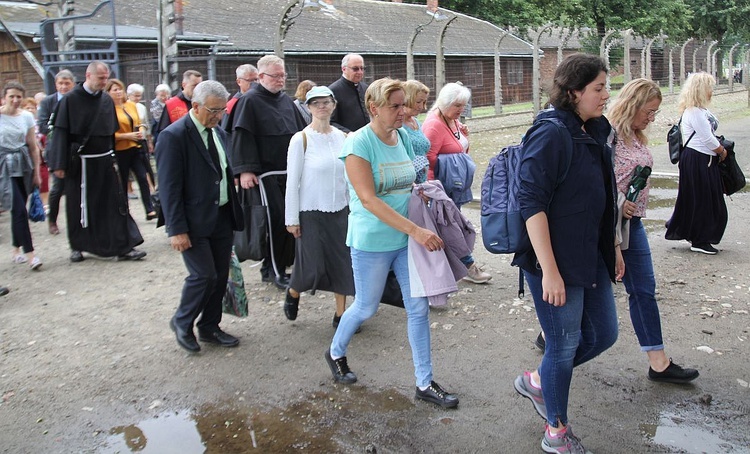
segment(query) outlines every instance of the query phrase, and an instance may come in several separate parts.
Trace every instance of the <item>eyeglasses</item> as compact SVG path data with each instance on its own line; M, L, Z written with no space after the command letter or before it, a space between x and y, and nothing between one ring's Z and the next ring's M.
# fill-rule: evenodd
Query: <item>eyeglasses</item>
M257 78L253 79L247 78L239 78L239 80L242 80L249 83L257 82L258 79Z
M347 67L351 70L355 72L363 71L364 73L365 69L365 66L356 66L352 67Z
M218 109L212 109L205 106L200 106L203 107L209 114L213 115L222 114L227 111L226 107L225 107Z
M286 73L276 74L274 75L266 73L260 73L261 75L265 75L275 80L281 80L286 78L287 76L287 74Z
M331 100L326 99L328 100L315 100L308 102L308 105L317 108L325 108L331 106L335 102Z
M648 110L647 113L648 118L653 119L655 119L656 115L661 111L657 109L658 110Z

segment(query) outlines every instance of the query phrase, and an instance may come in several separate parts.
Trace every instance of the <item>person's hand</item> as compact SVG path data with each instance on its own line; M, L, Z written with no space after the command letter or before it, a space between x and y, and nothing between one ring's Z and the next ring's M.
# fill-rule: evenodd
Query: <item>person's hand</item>
M469 129L467 125L465 124L461 124L459 128L460 128L460 132L465 136L468 136L469 134Z
M291 226L286 226L287 231L295 237L293 238L299 238L301 235L301 230L299 225L289 225Z
M637 205L633 202L626 200L623 202L622 214L625 219L631 219L636 211Z
M191 242L187 233L181 233L183 234L178 234L170 237L171 247L178 252L182 252L192 247Z
M33 172L33 185L38 188L42 188L41 187L42 182L39 170L38 169Z
M253 187L258 184L258 180L257 176L253 173L250 172L240 173L240 186L244 189L248 189Z
M65 170L55 170L53 173L56 177L60 179L64 179L65 177Z
M564 281L558 271L554 273L544 273L542 280L542 299L552 305L558 307L563 306L566 302L566 294Z
M437 251L443 249L444 245L443 241L438 235L431 231L425 228L417 227L417 229L413 232L411 236L421 245L425 247L429 252Z
M721 151L719 154L719 161L722 162L726 159L728 155L728 151L726 149L722 147Z
M615 247L616 257L615 277L616 281L621 281L625 273L625 265L624 260L620 246L619 245Z

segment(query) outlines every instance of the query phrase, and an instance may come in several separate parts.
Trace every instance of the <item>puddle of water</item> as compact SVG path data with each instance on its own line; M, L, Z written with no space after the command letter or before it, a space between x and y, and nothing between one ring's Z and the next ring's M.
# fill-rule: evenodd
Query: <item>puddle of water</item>
M363 387L352 386L327 393L323 392L313 393L305 399L291 404L285 408L275 408L263 411L205 406L198 409L164 413L128 426L119 426L111 429L106 439L97 452L103 454L126 453L138 453L181 454L230 452L234 453L287 452L299 451L335 453L350 451L351 444L358 445L360 440L336 440L343 433L348 433L349 424L356 415L368 414L385 416L398 427L404 424L396 414L413 408L414 402L394 389L373 392ZM339 441L349 445L344 448Z
M658 424L641 424L639 429L657 445L674 449L690 454L715 453L727 453L746 454L750 453L750 447L738 445L724 440L710 430L706 424L701 426L691 423L686 423L683 417L671 412L661 412Z

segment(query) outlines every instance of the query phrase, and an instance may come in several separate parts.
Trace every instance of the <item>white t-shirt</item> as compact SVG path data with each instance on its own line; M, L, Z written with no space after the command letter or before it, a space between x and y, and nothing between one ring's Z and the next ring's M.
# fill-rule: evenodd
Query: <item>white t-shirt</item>
M22 110L19 115L13 116L5 114L0 114L0 148L8 150L16 150L27 145L26 138L29 129L35 127L35 121L33 116L29 111Z
M317 132L309 126L303 130L306 136L307 148L303 149L302 132L296 133L290 141L287 160L287 184L285 200L285 225L299 225L299 211L319 211L333 213L341 210L347 206L349 201L347 184L345 178L345 167L343 161L339 158L346 135L333 126L330 133L324 134Z
M695 107L692 107L685 110L682 116L681 131L683 142L683 146L687 141L687 147L691 148L701 153L716 157L716 153L713 150L719 147L719 143L715 136L715 131L718 126L718 122L708 109ZM691 138L690 137L695 131L695 135Z

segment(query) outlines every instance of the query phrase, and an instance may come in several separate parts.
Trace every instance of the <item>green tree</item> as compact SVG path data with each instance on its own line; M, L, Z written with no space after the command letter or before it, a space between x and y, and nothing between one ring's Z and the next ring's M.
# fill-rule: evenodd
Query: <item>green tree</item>
M546 2L531 0L441 0L439 4L440 8L445 8L485 20L502 28L514 27L523 28L539 25L548 20L539 4ZM425 4L424 0L405 0L404 3L419 4Z
M750 2L746 0L686 0L693 12L694 19L691 24L693 35L699 38L722 40L726 37L746 41L750 39Z

